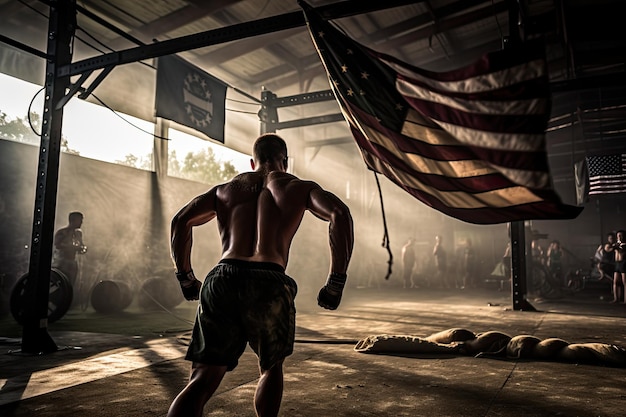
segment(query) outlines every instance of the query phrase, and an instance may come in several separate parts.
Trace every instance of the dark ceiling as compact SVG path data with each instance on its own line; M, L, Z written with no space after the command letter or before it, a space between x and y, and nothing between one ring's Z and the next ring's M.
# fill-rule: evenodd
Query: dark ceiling
M621 0L526 0L519 3L519 13L511 14L518 2L493 0L345 1L310 0L309 4L337 22L350 36L371 48L390 53L411 64L433 70L447 70L467 64L486 52L501 48L512 27L524 38L543 37L546 41L554 101L548 137L548 149L555 182L571 180L574 162L588 154L602 154L626 151L626 36L622 28ZM139 51L145 47L155 57L155 44L165 51L175 49L181 56L253 98L258 98L263 87L283 96L329 89L327 80L306 28L296 0L78 0L78 26L73 62L86 62L95 57L115 55L111 51ZM35 54L20 52L29 48L45 52L48 2L33 0L0 0L0 48L5 50L0 58L1 71L27 79L41 77L43 62L20 66L11 65L14 55L31 63ZM130 60L119 62L130 69L112 71L110 80L94 90L115 108L146 117L152 117L152 101L144 99L134 100L124 95L124 90L154 89L153 59L129 65ZM344 126L336 131L326 128L314 134L326 146L341 146ZM327 106L338 110L331 101Z

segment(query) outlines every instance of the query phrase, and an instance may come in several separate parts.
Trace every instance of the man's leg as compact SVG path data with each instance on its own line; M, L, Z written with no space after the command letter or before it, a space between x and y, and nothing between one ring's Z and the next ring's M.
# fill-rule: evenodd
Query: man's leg
M441 266L440 266L437 273L439 282L441 287L445 289L449 289L450 287L450 282L449 278L445 272L445 269Z
M261 374L255 394L254 402L257 416L262 417L274 417L278 415L281 403L283 390L283 361L280 361L267 370L261 370Z
M403 288L409 288L409 286L410 272L409 272L407 267L405 265L403 268Z
M205 405L220 384L227 370L227 366L207 365L193 362L189 381L185 388L179 393L172 403L167 414L168 417L189 416L201 417Z
M614 272L613 287L613 303L617 303L619 301L620 277L620 273L618 272Z

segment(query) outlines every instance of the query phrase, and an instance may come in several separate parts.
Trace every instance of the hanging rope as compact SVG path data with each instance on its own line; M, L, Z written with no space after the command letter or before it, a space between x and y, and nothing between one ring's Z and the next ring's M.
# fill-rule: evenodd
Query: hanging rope
M389 255L388 266L388 270L384 280L388 280L392 272L393 256L390 247L389 236L387 227L385 211L384 206L382 193L379 180L375 171L374 174L378 189L381 206L383 220L384 230L384 234L382 244L381 246L385 247Z

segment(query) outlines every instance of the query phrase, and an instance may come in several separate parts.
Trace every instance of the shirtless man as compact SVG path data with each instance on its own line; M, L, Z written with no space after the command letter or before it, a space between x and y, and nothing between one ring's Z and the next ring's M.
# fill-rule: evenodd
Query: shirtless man
M170 406L168 416L201 416L204 406L220 384L226 372L234 369L248 342L259 358L260 377L254 400L257 416L277 416L281 404L283 388L283 361L293 350L295 327L294 299L297 289L295 281L285 274L291 243L306 210L322 220L329 222L330 273L318 296L318 305L334 311L340 303L353 246L353 226L348 207L334 195L313 182L301 180L287 172L287 150L285 142L276 134L264 134L256 140L253 147L252 172L243 173L197 197L181 209L173 218L171 232L171 250L183 294L187 300L201 299L186 359L193 362L189 381ZM222 244L222 258L202 283L195 278L191 264L192 228L206 223L216 217Z
M475 286L475 279L476 261L474 248L473 248L471 239L467 237L466 244L463 254L463 266L464 268L463 285L462 289L467 289Z
M615 262L615 254L616 232L611 231L607 235L607 240L602 246L601 256L598 260L596 267L599 272L600 276L599 280L606 278L612 283L614 278Z
M415 266L415 240L410 237L401 250L403 271L403 288L414 288L415 285L412 279L413 270Z
M81 212L70 212L68 218L68 225L58 230L54 236L54 249L52 263L52 267L58 269L66 275L72 285L74 285L78 275L78 263L76 259L76 254L86 254L87 248L83 242L83 236L81 228L84 217Z
M620 291L622 294L622 302L626 305L626 231L620 229L616 234L617 241L614 245L615 260L615 264L613 284L613 294L614 296L613 303L619 302L620 296Z
M447 289L451 288L450 281L446 273L447 267L446 252L443 246L442 241L442 236L438 234L435 238L435 245L433 249L433 255L435 263L436 272L436 279L439 285Z

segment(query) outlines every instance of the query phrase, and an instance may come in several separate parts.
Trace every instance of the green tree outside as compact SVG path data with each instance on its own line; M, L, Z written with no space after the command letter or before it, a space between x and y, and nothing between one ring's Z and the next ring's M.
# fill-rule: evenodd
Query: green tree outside
M175 150L169 152L168 159L168 175L209 184L214 184L227 181L239 173L233 164L229 161L222 161L218 159L213 149L208 148L197 152L188 152L181 162L178 158ZM127 154L124 160L117 160L116 163L123 165L147 170L151 170L152 162L150 154L144 157L138 157L132 154Z
M215 153L212 148L207 148L195 153L190 152L185 156L181 169L181 176L188 179L211 184L224 182L229 180L238 173L235 167L228 161L224 162L217 160Z
M0 111L0 138L3 139L40 146L40 135L33 130L41 131L41 118L39 114L31 111L30 118L30 124L27 117L23 118L18 117L14 119L10 119L6 113ZM61 151L66 153L79 155L79 152L70 148L67 138L62 135L61 142Z
M197 152L189 152L182 161L178 159L175 151L171 151L168 156L168 167L169 175L190 180L211 184L226 182L239 173L231 162L218 160L213 149L207 148ZM30 116L30 124L27 117L10 119L6 113L0 111L0 139L9 140L39 146L41 137L34 131L41 131L41 116L33 111ZM125 159L114 161L118 164L146 170L152 170L152 154L140 157L129 153ZM61 142L61 150L66 153L80 155L78 151L71 149L67 138L63 136Z

